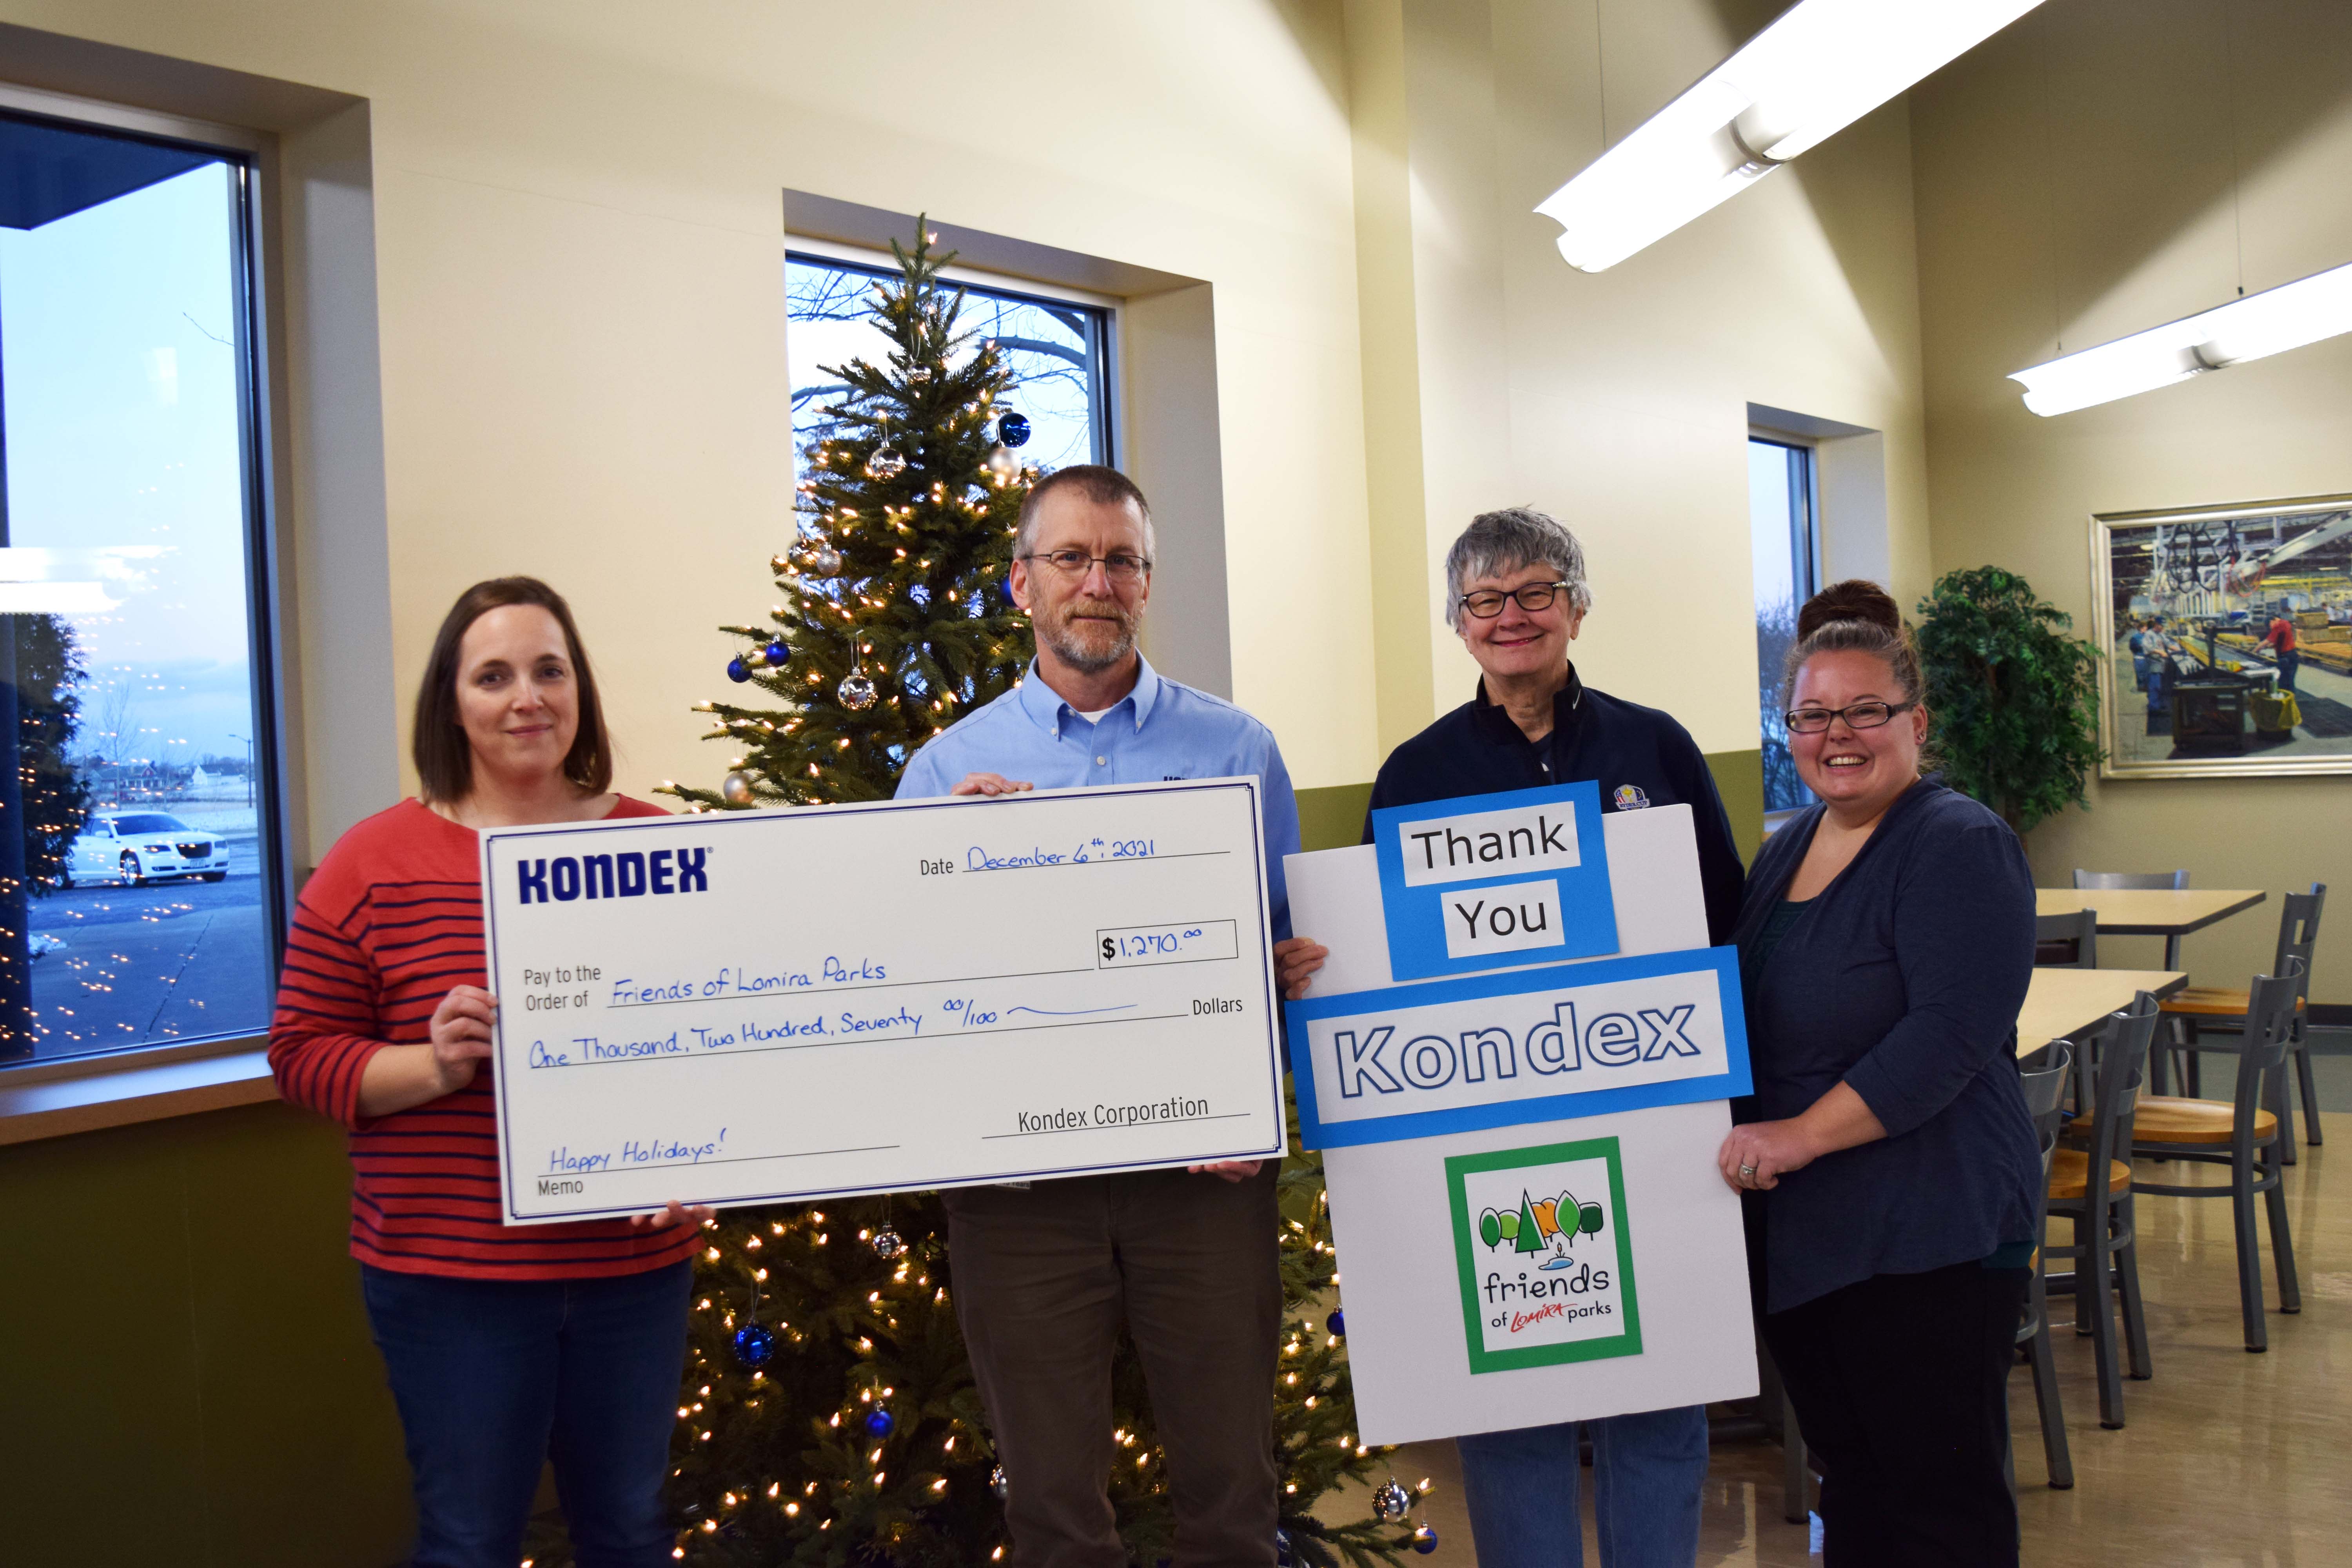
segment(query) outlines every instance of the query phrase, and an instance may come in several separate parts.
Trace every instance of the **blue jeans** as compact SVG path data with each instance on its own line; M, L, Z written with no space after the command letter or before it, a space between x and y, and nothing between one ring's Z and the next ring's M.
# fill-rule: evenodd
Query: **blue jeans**
M675 1533L662 1496L686 1350L691 1263L680 1264L618 1278L543 1281L478 1280L394 1272L362 1265L363 1296L404 1426L418 1515L418 1543L412 1568L515 1568L543 1463L551 1458L579 1568L669 1568Z
M1697 1553L1703 1485L1708 1464L1707 1422L1703 1405L1612 1416L1585 1423L1595 1448L1595 1505L1602 1568L1693 1568ZM1515 1568L1582 1568L1582 1536L1579 1505L1579 1423L1569 1423L1458 1437L1465 1491L1478 1561Z

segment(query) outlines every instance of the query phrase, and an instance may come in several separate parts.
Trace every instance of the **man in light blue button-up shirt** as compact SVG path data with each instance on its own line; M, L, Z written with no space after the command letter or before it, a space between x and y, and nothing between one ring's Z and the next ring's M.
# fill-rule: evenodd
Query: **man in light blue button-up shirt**
M1114 1448L1110 1361L1123 1320L1139 1351L1167 1456L1179 1563L1273 1568L1277 1508L1271 1419L1282 1301L1273 1168L1255 1161L947 1192L956 1306L1005 1475L1014 1568L1117 1568L1126 1563L1106 1489ZM1037 655L1022 684L933 738L908 764L896 793L902 798L1242 775L1260 778L1273 937L1279 956L1292 948L1283 858L1301 847L1295 796L1272 732L1233 703L1159 676L1136 650L1156 544L1147 501L1131 481L1109 468L1078 465L1042 479L1024 502L1009 587L1036 630Z

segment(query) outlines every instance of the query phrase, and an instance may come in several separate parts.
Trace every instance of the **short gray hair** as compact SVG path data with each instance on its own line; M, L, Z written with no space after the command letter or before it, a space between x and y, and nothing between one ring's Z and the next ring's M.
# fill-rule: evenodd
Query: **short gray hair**
M1514 507L1483 513L1475 517L1453 544L1447 557L1447 622L1458 631L1462 623L1465 583L1472 579L1497 575L1538 563L1551 568L1567 585L1567 596L1572 611L1588 612L1592 603L1582 549L1573 534L1552 516L1530 507Z
M1034 548L1037 513L1044 499L1057 489L1075 489L1097 505L1131 504L1141 517L1146 565L1156 561L1156 531L1148 500L1139 487L1124 474L1108 466L1081 464L1060 468L1036 481L1024 497L1019 511L1014 548L1015 558L1026 557Z

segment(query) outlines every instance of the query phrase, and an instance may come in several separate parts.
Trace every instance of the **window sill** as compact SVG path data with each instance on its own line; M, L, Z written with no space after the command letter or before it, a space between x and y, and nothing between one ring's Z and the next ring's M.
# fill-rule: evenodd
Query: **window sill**
M203 1054L170 1053L171 1059L158 1061L152 1052L123 1059L104 1058L0 1071L0 1146L272 1100L278 1097L263 1042L254 1039L224 1042Z

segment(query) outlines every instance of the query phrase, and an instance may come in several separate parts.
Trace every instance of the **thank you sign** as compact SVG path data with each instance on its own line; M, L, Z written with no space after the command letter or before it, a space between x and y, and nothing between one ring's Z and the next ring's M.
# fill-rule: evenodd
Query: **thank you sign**
M1287 860L1294 927L1329 949L1325 967L1286 1016L1303 1144L1322 1150L1340 1264L1360 1442L1390 1444L1744 1397L1758 1388L1738 1201L1713 1163L1729 1122L1727 1100L1751 1092L1736 949L1709 947L1692 806L1676 803L1600 813L1596 784L1475 796L1374 816L1374 843Z
M1495 964L1614 952L1618 947L1597 783L1586 782L1374 811L1372 817L1393 979L1401 981L1476 971Z

